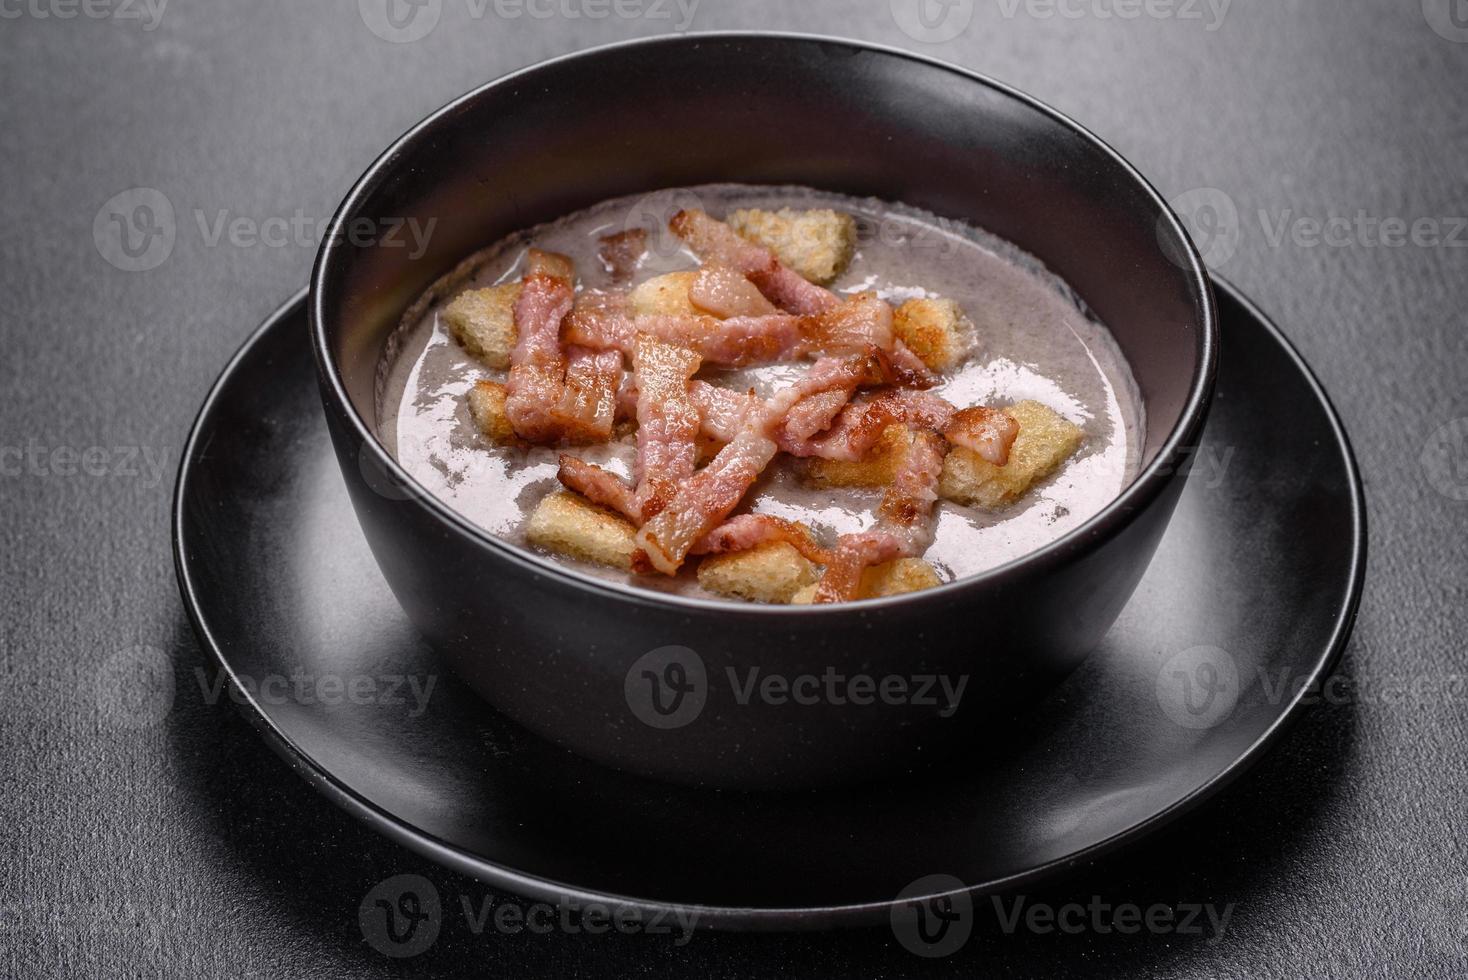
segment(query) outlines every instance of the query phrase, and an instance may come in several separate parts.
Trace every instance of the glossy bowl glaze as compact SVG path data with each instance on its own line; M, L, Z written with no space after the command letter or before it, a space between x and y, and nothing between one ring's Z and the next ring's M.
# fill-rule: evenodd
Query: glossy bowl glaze
M383 573L407 614L459 675L490 703L531 730L584 756L637 773L693 784L758 789L805 787L885 775L954 755L991 725L1007 723L1082 661L1115 619L1151 558L1187 477L1181 464L1204 424L1216 369L1217 330L1211 286L1198 254L1162 198L1115 152L1070 120L1012 89L955 66L859 43L788 35L739 34L660 38L587 51L500 78L441 109L400 139L359 180L336 215L314 270L308 307L330 432L356 512ZM1106 322L1130 363L1147 411L1142 471L1115 501L1085 524L1017 561L924 593L836 606L766 607L666 595L601 581L504 542L471 524L412 481L376 440L375 389L384 343L419 294L467 255L506 234L616 196L721 181L804 185L903 202L995 232L1043 260ZM422 252L386 232L410 218L432 231Z

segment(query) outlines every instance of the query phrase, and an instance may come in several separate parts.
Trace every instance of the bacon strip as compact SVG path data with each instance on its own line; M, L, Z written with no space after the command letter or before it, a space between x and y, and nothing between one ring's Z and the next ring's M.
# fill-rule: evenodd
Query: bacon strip
M995 465L1004 465L1019 430L1017 423L1004 411L980 406L961 410L935 394L907 389L893 389L862 402L849 402L833 393L805 400L792 409L792 419L776 435L781 451L797 458L812 458L856 462L865 457L890 425L903 424L940 432L951 444L971 449ZM689 396L702 417L702 434L719 442L729 442L742 427L747 416L763 403L755 395L696 380L689 384ZM631 417L635 411L637 389L631 385L619 394L619 417ZM818 409L839 402L840 411L823 424ZM801 422L808 411L810 422Z
M614 282L623 283L628 281L636 271L647 251L647 230L642 228L632 228L619 233L603 236L599 241L598 257L603 267L611 276Z
M706 467L684 482L666 508L642 526L635 539L638 550L634 555L634 569L641 571L655 570L668 575L675 575L695 543L732 512L778 451L778 445L757 425L750 425L725 446Z
M829 428L815 437L783 443L781 448L797 457L853 461L861 459L879 440L883 432L891 425L903 424L941 433L950 443L968 448L998 466L1007 463L1009 450L1018 433L1018 424L1003 411L984 407L958 409L941 397L924 392L896 389L864 402L848 405Z
M731 441L743 426L747 417L762 405L762 401L752 393L737 391L696 380L690 385L689 394L702 419L702 432L721 442Z
M616 349L631 354L637 335L644 334L695 351L705 363L730 366L747 366L770 363L791 358L800 350L803 341L800 318L786 314L734 317L722 320L710 315L688 314L634 315L625 312L578 308L565 319L565 337L568 342L598 349Z
M567 258L532 249L514 315L518 336L507 381L506 413L517 435L531 441L552 441L561 434L552 412L552 407L559 404L566 363L559 341L560 323L573 304L573 271Z
M931 388L937 382L937 378L920 357L908 348L901 339L895 339L890 354L895 376L895 383L902 386L921 389Z
M931 543L934 533L933 516L947 445L937 434L926 430L918 430L891 487L884 493L876 525L869 530L840 537L818 585L815 600L819 603L850 601L858 598L863 570L871 566L900 558L921 555Z
M981 406L958 410L944 430L944 436L952 444L968 448L995 465L1002 466L1007 463L1010 450L1019 433L1019 426L1015 419L1003 411Z
M878 350L865 355L819 359L804 377L747 415L742 427L706 467L685 480L668 506L644 524L635 538L639 551L634 557L634 568L675 574L693 547L731 513L780 449L772 433L801 400L834 390L852 391L859 385L881 379L883 357Z
M635 523L641 523L641 509L635 490L611 471L568 454L561 454L556 478L565 486L595 503L621 513Z
M604 441L609 437L615 418L615 400L623 373L622 356L616 351L597 351L571 346L567 351L567 366L560 399L553 412L562 425L562 438L583 441Z
M744 238L723 222L712 218L702 210L681 210L669 221L669 228L689 245L704 261L732 268L748 278L764 296L778 307L789 312L807 315L820 313L838 306L840 301L833 293L808 281L779 262L773 252Z
M741 273L729 267L715 264L706 264L696 274L688 289L689 300L697 307L721 318L740 316L761 316L778 312L777 308Z
M833 421L849 402L854 388L844 387L814 395L801 401L794 406L781 427L781 445L798 444L809 440L829 428Z
M613 472L568 455L561 455L558 478L564 485L597 503L618 511L639 525L662 510L675 494L679 482L693 475L697 459L697 441L702 424L701 415L689 395L689 383L701 364L697 353L639 334L633 346L635 414L638 422L637 486L635 490ZM612 350L602 354L616 359L620 368L620 354Z
M673 497L678 484L693 474L697 459L697 440L701 426L701 416L689 395L689 383L701 364L701 358L692 351L640 334L634 345L633 362L638 391L636 412L638 421L637 498L641 519L646 520L662 510Z
M816 314L805 317L802 324L807 350L811 352L838 353L859 352L874 346L886 352L894 348L893 315L892 307L871 291L859 293Z
M513 312L518 335L507 383L506 413L517 436L530 442L581 441L603 441L609 437L615 417L616 395L622 374L620 354L577 347L563 349L560 340L561 322L572 309L574 269L568 258L531 248L521 291Z
M802 316L777 313L722 318L704 314L635 315L627 310L622 293L587 293L566 318L562 332L566 342L597 349L618 349L630 355L637 335L646 334L696 351L707 364L744 367L766 364L807 356L859 353L875 347L888 354L892 383L913 388L930 388L935 378L923 363L892 332L892 307L873 293L865 291L821 313Z
M830 552L818 545L806 530L796 523L772 515L760 514L743 514L731 518L703 537L692 550L692 554L704 555L746 551L770 542L784 542L790 544L805 557L815 563L823 565L830 561Z

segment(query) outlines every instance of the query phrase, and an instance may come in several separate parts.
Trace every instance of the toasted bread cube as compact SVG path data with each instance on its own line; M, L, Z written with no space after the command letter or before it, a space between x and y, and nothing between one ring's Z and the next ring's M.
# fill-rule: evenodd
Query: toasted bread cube
M915 592L943 584L935 568L925 560L914 558L903 558L868 568L863 572L858 594L861 599L879 598ZM817 584L812 584L799 590L791 600L791 604L813 604L817 589Z
M826 286L843 272L849 263L855 249L857 230L855 221L850 215L827 209L799 210L784 208L777 211L750 209L737 210L728 215L726 222L739 234L771 249L782 263L812 282Z
M569 492L557 491L545 497L531 514L526 529L527 542L536 547L578 559L628 570L632 568L636 528L622 517Z
M470 415L479 431L493 442L507 444L516 441L516 436L506 412L507 393L504 384L483 380L478 382L470 390L466 398Z
M469 290L456 297L442 312L441 319L453 337L472 355L479 358L491 368L507 370L517 338L514 316L514 307L521 290L519 281L485 289Z
M750 550L707 557L699 564L697 575L700 585L710 592L757 602L781 604L789 603L798 591L817 581L816 567L788 542L766 542Z
M1083 437L1081 429L1044 405L1033 401L1023 401L1005 410L1020 426L1006 466L996 466L966 448L954 447L947 457L940 483L940 496L961 504L995 508L1012 503L1037 481L1051 474L1080 447Z
M842 488L866 488L887 486L893 482L896 473L911 445L913 437L911 431L904 425L892 425L885 430L879 440L863 458L855 462L814 458L802 462L801 471L807 482L819 487Z
M697 314L701 312L689 300L689 289L696 275L694 270L668 273L648 279L633 289L628 297L633 313L640 315L670 315Z
M876 598L910 593L942 585L938 572L930 563L918 558L902 558L866 569L863 573L859 593L862 598Z
M942 372L951 370L963 362L973 350L974 338L971 326L965 322L961 308L953 300L938 298L915 298L902 303L894 313L893 332L932 370Z

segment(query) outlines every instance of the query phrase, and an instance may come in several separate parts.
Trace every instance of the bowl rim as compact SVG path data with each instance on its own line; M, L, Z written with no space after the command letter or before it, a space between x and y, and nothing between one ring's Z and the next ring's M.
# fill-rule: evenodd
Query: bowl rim
M359 441L358 454L370 453L373 464L405 491L405 498L424 506L435 518L517 565L563 583L641 605L743 618L816 617L881 611L896 606L940 605L1028 570L1042 570L1059 565L1097 540L1115 536L1155 500L1178 473L1182 452L1200 435L1216 380L1219 346L1217 305L1208 271L1185 225L1157 189L1113 147L1071 117L1012 86L952 62L869 41L798 32L766 31L711 31L638 38L583 49L543 60L494 78L434 110L392 142L356 180L331 219L312 268L307 303L312 346L323 393L348 422ZM454 125L459 109L489 92L556 65L615 52L722 41L754 42L771 41L843 46L855 53L872 53L899 58L979 84L1066 127L1119 168L1157 206L1160 226L1174 233L1184 253L1172 259L1202 303L1198 355L1179 417L1154 457L1105 507L1070 531L1001 565L919 592L833 604L795 606L752 603L680 595L607 580L576 569L509 542L484 529L421 485L386 449L373 427L367 424L348 394L327 335L322 301L327 271L345 251L341 231L359 205L389 177L403 151L441 127Z

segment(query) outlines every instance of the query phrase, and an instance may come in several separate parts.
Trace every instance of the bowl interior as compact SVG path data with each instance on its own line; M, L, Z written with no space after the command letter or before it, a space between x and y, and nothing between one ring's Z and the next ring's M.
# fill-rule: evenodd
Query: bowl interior
M1031 100L964 71L900 53L843 42L783 36L689 36L610 47L554 61L487 85L431 117L380 159L344 204L317 267L312 291L331 360L360 419L375 430L375 382L384 342L420 293L469 254L511 232L617 196L712 182L798 184L898 201L981 226L1037 256L1068 283L1112 331L1131 366L1148 414L1141 463L1154 461L1202 387L1212 320L1208 281L1185 234L1158 196L1107 147ZM432 231L422 253L378 236L348 234L354 226L385 229L407 218Z

